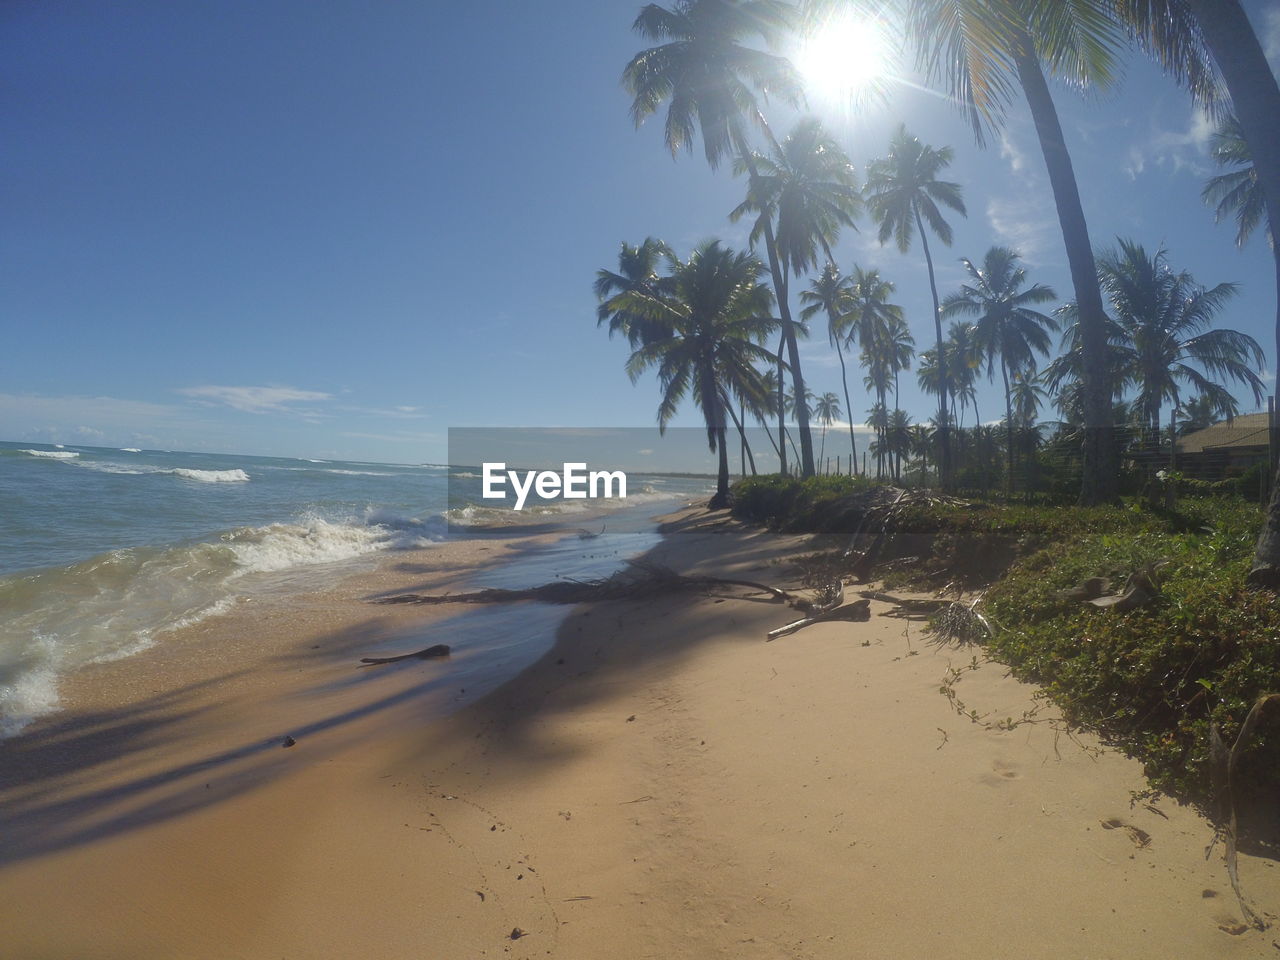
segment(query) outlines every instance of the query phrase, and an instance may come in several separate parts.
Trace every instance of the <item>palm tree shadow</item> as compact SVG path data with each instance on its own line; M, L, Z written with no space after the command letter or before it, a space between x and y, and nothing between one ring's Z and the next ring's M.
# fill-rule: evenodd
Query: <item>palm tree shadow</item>
M209 693L255 669L253 664L115 708L51 718L18 737L0 743L0 837L0 867L63 851L192 814L238 797L293 770L310 740L325 735L319 749L354 747L386 733L386 720L395 716L395 729L406 729L406 717L430 730L427 721L460 705L469 718L492 728L492 751L551 773L583 748L541 739L535 731L545 713L564 714L588 705L606 687L633 683L637 667L655 662L670 671L698 645L721 632L705 615L705 599L691 594L669 605L627 601L570 608L533 603L468 608L448 618L405 624L374 617L314 639L306 648L267 659L262 666L311 672L310 682L280 702L296 707L300 724L232 741L188 749L211 708ZM409 653L437 643L450 643L454 652L446 662L411 660L358 670L360 656ZM583 662L566 665L558 650L588 650L606 685L572 683ZM767 566L774 546L765 534L732 556L737 567ZM610 644L625 621L662 618L644 643ZM528 668L533 682L507 683L495 696L485 696ZM706 529L692 523L685 528L718 542ZM562 688L553 705L544 695L553 685ZM759 609L726 601L721 608ZM663 562L662 548L645 557ZM298 745L286 749L286 734ZM383 723L361 723L381 716Z

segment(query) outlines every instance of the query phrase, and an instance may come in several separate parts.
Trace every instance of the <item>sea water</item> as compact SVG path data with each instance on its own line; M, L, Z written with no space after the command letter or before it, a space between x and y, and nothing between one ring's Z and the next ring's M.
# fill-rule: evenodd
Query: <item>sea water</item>
M12 736L38 717L58 709L58 679L84 665L130 657L164 641L164 634L226 611L238 598L258 592L313 589L373 562L386 550L424 548L501 514L482 504L479 477L466 469L428 464L410 465L0 442L0 736ZM612 532L606 545L575 547L575 537L540 558L487 574L495 585L530 586L529 575L602 576L653 539L636 525L635 507L647 507L646 516L664 503L707 493L707 478L632 475L626 505L632 514L630 530ZM520 516L522 520L571 519L563 507L540 506Z

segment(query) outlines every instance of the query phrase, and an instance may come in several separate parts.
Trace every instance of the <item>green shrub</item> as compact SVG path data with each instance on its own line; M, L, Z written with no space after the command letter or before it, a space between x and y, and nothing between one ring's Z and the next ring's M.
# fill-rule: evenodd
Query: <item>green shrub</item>
M1244 586L1260 517L1257 508L1234 499L1203 501L1139 530L1089 527L1022 560L990 590L984 603L997 630L989 651L1022 677L1044 684L1069 721L1094 728L1144 762L1153 785L1177 796L1203 801L1209 794L1208 735L1210 721L1217 721L1230 744L1253 701L1263 693L1280 691L1280 609L1271 593L1248 591ZM1065 598L1062 593L1090 576L1108 576L1118 591L1131 572L1162 559L1168 561L1157 601L1124 614ZM1275 746L1260 742L1253 752L1270 755L1269 763L1251 763L1252 773L1265 779L1276 776Z

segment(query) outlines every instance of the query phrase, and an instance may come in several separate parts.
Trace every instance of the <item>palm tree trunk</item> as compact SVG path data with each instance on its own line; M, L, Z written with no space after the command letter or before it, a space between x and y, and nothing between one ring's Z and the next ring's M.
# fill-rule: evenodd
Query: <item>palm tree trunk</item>
M939 365L940 388L939 393L939 442L940 450L939 463L940 485L945 489L950 487L951 473L950 426L948 408L948 401L950 378L947 368L941 322L941 310L931 255L922 219L917 208L915 215L927 267L933 306L933 315L936 337L937 361Z
M731 403L726 400L725 405L735 425L740 437L743 455L750 463L751 475L756 477L757 471L753 453L745 433L744 422L741 416L733 410Z
M784 364L782 352L785 341L785 332L780 340L777 355L777 371L778 393L777 397L778 417L778 447L780 459L780 473L785 476L788 472L785 439L785 391Z
M728 455L725 428L722 424L715 429L718 451L718 472L716 493L709 503L709 510L721 509L730 505L729 484L729 472Z
M847 381L847 373L841 345L837 337L836 342L837 353L840 363L842 374L842 382L847 411L849 418L849 429L852 453L850 474L855 474L857 470L856 464L857 456L855 433L852 418L853 414Z
M1197 19L1231 96L1233 108L1244 133L1266 204L1267 219L1274 234L1280 226L1280 126L1275 121L1280 115L1280 87L1247 15L1238 0L1185 0ZM1256 545L1254 561L1248 579L1251 585L1280 590L1280 475L1279 471L1273 483L1268 513ZM1279 245L1274 248L1277 288L1276 357L1280 359L1280 249Z
M789 306L788 282L778 256L776 241L771 223L767 219L764 225L765 246L780 316L783 324L783 340L787 347L792 376L793 392L800 401L797 405L796 414L801 443L801 468L803 476L812 476L814 472L812 441L808 412L803 400L806 395L794 327ZM739 153L748 170L749 178L753 184L758 177L758 172L751 151L739 131L737 135ZM765 122L764 128L772 139L772 133Z
M1002 356L1001 366L1006 405L1006 423L1007 457L1006 500L1011 500L1013 491L1014 463L1014 450L1013 421L1010 386L1007 364Z
M1033 118L1055 200L1076 298L1083 359L1082 382L1084 414L1083 475L1080 504L1096 505L1113 501L1117 496L1118 470L1112 438L1111 409L1112 386L1107 354L1105 318L1097 272L1077 184L1058 116L1030 37L1023 33L1015 57L1016 69Z

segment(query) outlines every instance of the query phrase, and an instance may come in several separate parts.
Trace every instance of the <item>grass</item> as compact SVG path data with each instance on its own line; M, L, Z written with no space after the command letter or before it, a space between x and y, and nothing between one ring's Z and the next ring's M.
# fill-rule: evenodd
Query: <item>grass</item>
M1263 694L1280 691L1280 604L1274 594L1244 587L1262 514L1257 506L1234 497L1205 496L1181 500L1175 511L1152 510L1136 503L1111 507L921 504L896 513L892 523L920 560L894 576L932 587L967 572L992 584L980 605L995 629L987 651L1021 678L1041 683L1071 723L1092 729L1143 762L1153 787L1206 808L1210 799L1209 728L1215 722L1230 745L1253 702ZM850 506L870 485L854 478L819 478L803 481L774 477L748 480L738 487L738 515L793 531L852 532L859 518ZM1167 559L1158 599L1126 614L1099 608L1062 595L1088 577L1109 577L1118 590L1130 572ZM1264 723L1240 771L1256 784L1280 785L1280 723Z

